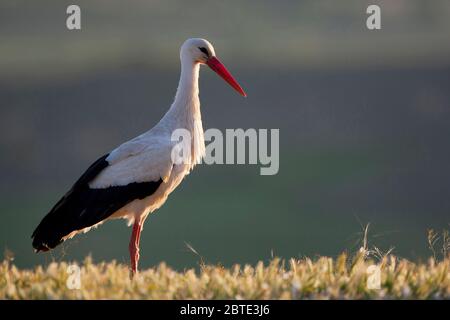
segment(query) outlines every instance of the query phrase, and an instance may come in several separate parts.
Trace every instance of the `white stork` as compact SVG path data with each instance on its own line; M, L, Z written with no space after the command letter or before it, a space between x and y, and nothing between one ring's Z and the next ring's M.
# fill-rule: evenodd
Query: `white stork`
M205 153L204 136L201 119L198 83L200 65L205 64L218 74L243 96L246 96L245 92L217 58L213 47L207 40L195 38L186 40L180 49L181 73L178 87L174 101L167 113L152 129L127 142L95 161L41 221L33 233L33 246L37 252L50 250L78 233L85 232L109 219L124 218L133 226L129 247L132 274L136 273L138 267L140 234L145 220L148 214L159 208L166 200L168 196L201 159ZM192 138L190 158L178 165L172 158L172 150L177 143L171 139L173 131L180 128L188 130Z

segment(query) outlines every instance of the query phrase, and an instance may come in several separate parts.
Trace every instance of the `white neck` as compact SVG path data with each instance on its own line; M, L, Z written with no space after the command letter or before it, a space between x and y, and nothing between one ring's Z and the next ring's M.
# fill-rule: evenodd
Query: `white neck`
M200 64L198 63L194 63L186 58L181 58L181 71L179 83L174 103L171 107L177 106L186 105L199 100L199 89L198 84Z
M192 166L199 162L205 153L204 136L201 118L198 81L199 75L200 64L192 62L192 59L181 57L181 73L178 87L174 101L170 108L160 122L164 124L168 129L172 131L179 128L184 128L190 131L192 140L191 157Z
M181 63L181 71L179 83L174 102L172 104L170 108L162 120L172 123L175 127L170 129L174 129L182 127L188 129L193 116L200 117L200 104L198 95L199 93L198 85L199 71L199 64L190 61L182 58Z

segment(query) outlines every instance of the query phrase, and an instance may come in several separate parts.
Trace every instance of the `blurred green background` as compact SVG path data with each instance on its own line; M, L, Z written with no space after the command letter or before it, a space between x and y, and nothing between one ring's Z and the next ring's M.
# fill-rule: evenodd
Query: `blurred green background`
M356 251L363 226L370 221L369 243L385 250L394 245L396 255L420 260L431 253L427 247L426 232L428 228L449 229L450 206L450 4L449 0L343 1L92 1L5 1L0 4L0 249L14 252L17 265L27 267L55 260L81 259L91 253L95 261L116 259L128 263L128 242L131 231L123 221L113 221L65 243L52 253L34 255L30 237L34 227L93 160L125 141L149 129L162 117L172 101L178 81L179 47L187 37L204 37L212 42L218 55L247 91L248 99L242 99L208 69L202 69L200 83L204 128L280 128L280 172L274 176L260 176L258 165L198 166L172 195L163 207L147 219L141 242L141 266L148 267L163 261L178 269L197 266L200 258L187 249L186 243L190 243L207 262L228 265L269 259L272 254L286 258L319 255L335 256L343 250ZM82 9L82 31L68 31L65 25L67 5L77 3ZM369 4L380 4L382 11L382 30L369 32L366 27L366 9Z

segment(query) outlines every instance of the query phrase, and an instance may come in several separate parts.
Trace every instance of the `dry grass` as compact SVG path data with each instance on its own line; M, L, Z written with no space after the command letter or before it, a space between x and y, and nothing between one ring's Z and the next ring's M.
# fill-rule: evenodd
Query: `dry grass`
M450 239L448 230L443 230L441 235L433 230L428 230L428 244L432 255L426 262L414 262L391 255L392 249L384 253L376 247L368 248L368 224L362 231L361 247L357 253L351 256L344 252L336 258L325 257L283 260L275 258L265 265L260 261L256 266L244 265L236 265L230 268L205 264L203 259L192 246L186 244L189 249L200 258L200 272L191 269L184 272L177 272L163 263L156 267L141 271L131 280L128 266L114 262L93 263L88 256L82 264L70 264L66 262L52 262L45 268L38 266L33 270L20 270L12 263L13 257L12 252L5 252L5 258L0 265L0 299L450 299ZM73 290L74 269L79 271L80 287ZM376 281L374 270L379 270L379 281Z
M81 289L69 289L66 284L69 276L67 263L51 263L45 268L39 266L32 270L21 270L6 260L0 264L0 299L305 299L446 299L450 299L450 256L438 262L434 257L423 263L415 263L389 255L382 256L377 262L367 258L367 251L363 248L352 258L343 253L336 259L321 257L313 261L308 258L298 260L292 259L286 262L276 258L266 265L260 262L255 266L235 266L228 269L217 266L202 266L200 273L193 270L178 273L162 263L157 267L141 271L134 279L130 280L128 267L115 262L94 264L89 257L81 265ZM367 287L368 267L374 263L381 269L381 289L371 289Z

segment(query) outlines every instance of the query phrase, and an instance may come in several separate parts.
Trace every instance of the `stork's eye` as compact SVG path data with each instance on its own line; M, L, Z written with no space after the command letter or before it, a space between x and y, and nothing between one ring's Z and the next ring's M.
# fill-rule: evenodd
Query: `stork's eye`
M208 56L209 56L209 54L208 50L204 47L199 47L198 49L202 52Z

